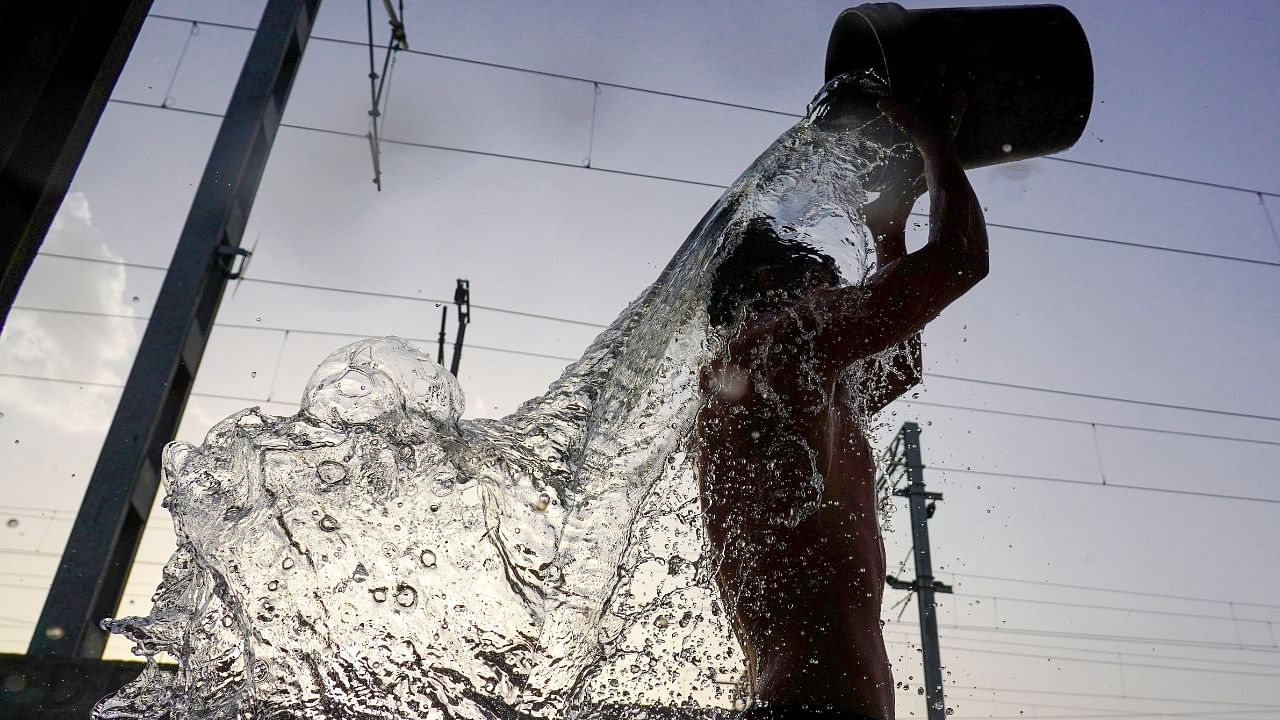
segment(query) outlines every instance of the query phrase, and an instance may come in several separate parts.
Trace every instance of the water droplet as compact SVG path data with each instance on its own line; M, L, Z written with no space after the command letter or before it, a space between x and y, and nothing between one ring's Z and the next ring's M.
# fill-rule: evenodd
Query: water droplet
M251 374L251 378L256 378L257 376L257 372L255 371L251 371L250 376Z
M396 604L406 608L413 607L416 603L418 596L416 589L408 585L402 585L398 587L395 597Z
M358 370L352 369L346 372L337 382L336 386L339 394L348 397L356 398L368 395L370 391L371 382L368 376Z
M662 615L655 619L654 622L655 627L662 629L668 627L670 623L670 619L667 615Z
M294 562L292 558L285 557L282 563L282 569L288 570L294 567Z
M437 557L435 552L429 549L421 551L420 560L423 566L427 568L435 568L437 561Z
M337 520L331 516L327 514L323 516L319 522L319 526L323 531L330 532L336 531L339 527Z
M230 628L234 623L232 617L228 616L223 616L221 623L223 627Z
M60 626L55 625L46 628L45 633L46 637L51 640L62 640L65 636L65 630Z
M339 483L346 479L348 474L345 465L337 461L326 460L319 463L316 470L317 475L321 481L327 485L331 485Z
M1013 148L1011 144L1005 142L1001 148L1004 153L1008 153L1012 152Z
M16 528L20 525L20 521L16 518L10 518L6 523L7 527L12 528Z
M267 588L270 591L274 591L278 590L279 586L279 582L277 580L273 580L268 583Z
M545 511L548 507L550 503L550 497L547 493L542 493L534 504L534 509L540 512Z
M378 588L374 588L369 591L374 601L378 603L386 602L387 596L387 587L380 587Z
M441 479L436 482L432 488L432 494L438 497L445 497L451 494L454 489L454 485L446 479Z
M434 513L438 511L440 507L439 503L431 503L429 506L429 510Z

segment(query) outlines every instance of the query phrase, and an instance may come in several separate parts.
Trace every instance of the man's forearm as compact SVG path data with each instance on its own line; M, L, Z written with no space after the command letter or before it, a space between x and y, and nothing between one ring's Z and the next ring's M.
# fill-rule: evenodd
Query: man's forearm
M864 213L873 238L877 268L882 268L906 254L906 227L914 202L925 192L926 186L923 176L910 181L903 181L884 190L876 200L864 206Z
M920 148L925 161L925 175L930 195L930 244L943 247L962 258L962 271L979 271L981 275L986 275L987 265L988 241L982 209L959 161L950 145L940 143L936 146L924 146Z

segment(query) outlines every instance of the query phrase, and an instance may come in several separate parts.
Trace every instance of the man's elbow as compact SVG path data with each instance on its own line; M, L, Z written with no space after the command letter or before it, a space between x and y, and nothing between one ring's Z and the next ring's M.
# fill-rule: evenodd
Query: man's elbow
M966 274L970 280L970 286L975 285L983 279L989 274L989 254L985 246L978 250L973 251L967 254L966 263Z
M960 278L967 290L982 281L991 270L991 256L987 251L986 237L982 237L982 242L966 243L964 251L960 253L959 263Z
M988 255L985 248L978 250L967 250L961 253L954 260L954 272L951 284L954 288L956 296L963 294L975 286L988 275L989 271Z

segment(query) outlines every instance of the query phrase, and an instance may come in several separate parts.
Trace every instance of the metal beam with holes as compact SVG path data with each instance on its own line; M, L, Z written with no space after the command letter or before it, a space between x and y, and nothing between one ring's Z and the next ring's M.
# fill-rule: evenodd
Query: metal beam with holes
M161 450L175 435L228 280L236 277L245 254L240 248L242 235L321 0L269 0L233 93L114 418L100 454L28 650L34 656L101 658L108 637L98 623L115 612L159 486Z

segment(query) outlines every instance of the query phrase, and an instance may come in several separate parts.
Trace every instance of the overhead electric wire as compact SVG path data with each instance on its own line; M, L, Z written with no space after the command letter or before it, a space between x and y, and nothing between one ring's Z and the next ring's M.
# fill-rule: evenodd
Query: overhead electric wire
M911 399L902 401L906 406L915 405L1006 416L1137 431L1280 447L1280 441L1193 432L1064 417ZM368 337L367 333L345 332L238 323L216 322L217 327L310 335L323 335L339 337ZM24 306L13 306L14 310L118 319L147 320L147 317L94 311ZM570 362L580 359L572 356L541 353L493 346L473 345L481 350ZM307 285L309 289L358 294L363 292ZM525 315L560 322L573 322L563 318L525 313ZM496 307L485 307L484 309L504 313L520 313ZM63 259L83 259L72 256L41 253ZM419 338L406 338L413 341L428 344L435 341ZM393 298L419 300L411 296L388 295ZM272 280L257 280L262 283L275 284ZM983 382L979 380L965 378L965 382ZM1054 392L1043 388L1036 388L1040 392ZM160 269L153 266L141 266L150 269ZM375 293L381 296L389 296L384 293ZM957 380L949 376L945 379Z
M961 381L999 387L1050 393L1058 395L1094 399L1169 409L1209 413L1265 421L1280 422L1280 416L1268 415L1235 411L1206 408L1195 406L1139 400L1098 394L1047 388L992 380L968 378L939 373L927 373L926 377Z
M974 470L970 468L957 468L940 465L928 465L927 468L937 471L1044 482L1114 488L1128 490L1274 504L1280 504L1280 498L1271 498L1159 487L1140 486L1123 483L1003 472L992 470ZM16 373L0 372L0 377L7 377L118 389L123 388L120 384L46 377ZM285 328L219 323L224 326L268 332L292 332L298 334L313 334L358 337L363 335L324 331L310 331L294 328ZM474 349L569 362L577 358L473 344ZM140 317L83 311L16 307L21 310L117 317L123 319L145 319ZM279 402L269 399L211 393L192 393L193 395L246 402ZM1023 389L1072 395L1081 395L1077 393L1024 386L1013 386ZM953 380L1002 385L1009 384L949 376L939 376ZM1091 397L1143 404L1139 401L1098 396ZM1210 410L1181 406L1180 409L1196 410L1202 412L1219 412ZM430 339L410 339L416 342L430 344ZM1174 407L1167 404L1151 403L1162 408ZM1222 412L1223 414L1240 415L1236 413ZM1158 433L1158 429L1148 429Z
M1264 644L1233 642L1206 641L1187 638L1168 638L1069 631L1061 631L1003 625L998 627L952 623L945 623L939 620L939 628L949 629L961 632L977 632L986 634L1013 635L1094 641L1099 642L1124 643L1147 645L1165 645L1173 647L1206 648L1221 650L1236 650L1270 654L1280 654L1280 646Z
M1280 416L1268 415L1135 399L1101 394L1065 390L929 372L924 374L924 378L933 378L1008 388L1065 396L1160 408L1220 415L1272 422L1280 422ZM441 304L452 302L421 296L344 288L314 284L258 278L243 278L244 282L336 293ZM608 325L547 314L533 313L494 306L475 305L471 307L510 315L603 329ZM45 252L39 252L41 256L165 272L166 268L153 265ZM520 353L524 351L502 350L506 352ZM1140 428L1158 432L1157 428ZM66 312L89 312L85 311L61 311ZM308 331L290 329L300 332Z
M1280 446L1280 440L1269 440L1158 428L1127 424L1104 422L1033 413L985 408L915 399L901 400L906 406L914 405L1023 418L1117 429L1139 431L1189 437L1275 446Z
M1209 614L1136 607L1107 606L1090 603L1063 601L1018 597L988 593L962 591L954 593L954 597L987 598L999 601L1050 605L1083 609L1134 613L1142 615L1156 615L1233 622L1251 622L1264 623L1268 621ZM1219 600L1211 602L1229 605L1272 607L1262 604ZM30 508L23 508L29 511L35 511L55 513L68 513L69 511L55 509L41 510ZM13 514L4 506L0 506L0 516ZM40 573L25 573L33 577L41 577ZM26 552L22 550L3 548L12 552ZM36 519L53 520L57 518L42 517ZM151 562L160 566L164 563ZM1144 595L1153 595L1150 593L1140 593ZM49 557L58 557L51 553ZM947 574L945 570L938 574Z
M977 642L993 645L1027 648L1038 650L1059 650L1073 652L1080 652L1119 658L1130 657L1145 661L1152 658L1193 662L1205 662L1215 664L1280 669L1280 662L1260 662L1222 659L1204 656L1171 655L1163 653L1153 656L1148 653L1140 654L1136 651L1130 650L1097 649L1079 646L1060 645L1033 642L1027 643L988 638L954 637L948 636L944 643L949 649L955 641L968 642ZM884 633L896 633L901 637L906 638L906 642L918 644L920 638L918 628L900 629L886 627ZM1234 652L1252 652L1235 649Z
M724 190L726 184L590 165L505 153L492 152L437 144L382 138L384 143L523 162L696 186ZM1212 259L1277 267L1280 262L1200 251L1104 238L1094 236L999 223L992 221L986 224L991 227L1088 241ZM218 113L182 108L159 106L149 103L112 98L109 102L131 106L217 118L222 117ZM281 122L280 127L358 139L367 141L367 136L356 132ZM925 214L913 213L916 217L925 217Z
M1001 472L990 470L974 470L970 468L957 468L935 465L924 465L926 469L937 471L1021 480L1137 491L1228 500L1247 501L1271 504L1280 504L1280 497L1273 498L1245 495L1239 495L1202 491L1134 485L1110 481L1100 482L1078 479Z
M960 647L954 644L954 640L949 640L946 645L949 652L966 652L1013 657L1044 659L1051 661L1073 662L1097 665L1137 667L1149 669L1228 674L1242 676L1280 678L1280 672L1266 672L1230 669L1183 667L1136 661L1130 662L1119 660L1095 659L1026 653L980 648ZM908 645L916 648L916 644L900 640L887 640L888 643Z
M405 53L466 64L570 81L657 96L798 119L804 114L755 105L713 99L689 94L672 92L573 75L422 50L402 49ZM1271 191L1166 174L1056 156L1046 156L1047 160L1171 181L1280 198L1280 191ZM157 13L151 13L148 17L184 23L199 23L204 25L255 33L256 27L223 22L213 22ZM312 35L310 40L365 47L367 43L338 37Z
M1005 602L1036 604L1119 612L1134 612L1144 614L1202 619L1232 622L1264 622L1219 615L1181 611L1149 609L1114 606L1086 603L1014 597L976 592L953 591L954 597L963 597L984 599L990 598Z
M1047 715L1038 713L1034 716L1020 715L984 715L981 720L1121 720L1129 718L1202 718L1206 720L1212 720L1213 717L1226 715L1234 717L1242 715L1251 715L1277 712L1272 708L1264 709L1176 711L1150 711L1114 712L1108 711L1098 714Z
M1054 587L1099 592L1103 592L1186 601L1269 608L1280 609L1280 604L1272 604L1219 599L1196 596L1162 593L1089 585L1085 585L988 575L965 572L938 570L938 574L948 574L954 577L962 577Z

